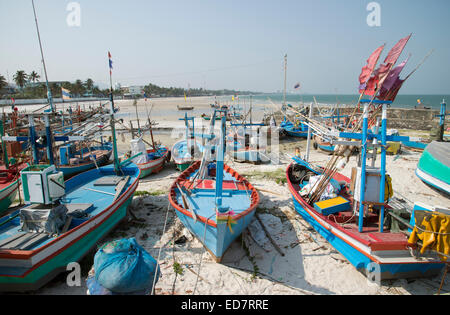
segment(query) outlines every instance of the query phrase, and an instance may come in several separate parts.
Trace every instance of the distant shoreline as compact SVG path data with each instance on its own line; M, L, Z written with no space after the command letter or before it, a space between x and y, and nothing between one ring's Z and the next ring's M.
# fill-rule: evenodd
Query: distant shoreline
M214 103L215 99L223 105L230 105L249 106L250 100L252 100L254 106L268 106L272 103L281 104L284 98L282 93L263 93L252 95L238 95L233 102L233 95L209 96L194 96L188 97L188 102L195 106L195 100L200 100L209 99L209 102ZM339 95L327 94L292 94L288 93L286 96L286 102L295 106L304 103L308 104L312 102L316 99L319 106L333 106L337 103L343 107L354 107L360 95L344 94ZM421 95L407 94L398 95L397 99L392 105L393 108L414 109L419 106L429 107L432 110L438 110L443 100L450 100L450 95L426 94ZM96 102L108 102L110 98L100 97L90 97L88 98L74 98L70 100L62 100L62 98L53 98L54 104L59 105L72 104L76 103L86 105L90 104L95 105ZM22 106L45 105L48 99L15 99L14 106ZM184 103L184 97L169 96L171 97L152 97L146 99L150 102L154 101L179 100ZM7 108L12 105L11 99L2 99L0 102L0 107ZM123 98L116 97L115 101L133 101L133 99ZM420 99L422 101L421 105L416 102ZM138 98L139 102L145 98Z

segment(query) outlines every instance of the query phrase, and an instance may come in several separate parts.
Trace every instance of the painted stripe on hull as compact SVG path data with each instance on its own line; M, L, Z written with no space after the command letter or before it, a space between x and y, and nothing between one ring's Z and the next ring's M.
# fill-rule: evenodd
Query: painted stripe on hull
M9 207L14 201L17 194L19 181L15 181L9 186L4 189L0 192L0 216L5 212L7 211Z
M428 174L417 168L416 170L416 174L421 180L437 189L447 193L448 194L450 194L450 185L438 179L433 176Z
M444 265L437 263L430 263L426 264L422 263L379 263L375 260L371 258L354 244L350 246L349 242L342 237L337 236L335 230L325 228L306 211L299 203L293 195L294 206L297 212L322 236L337 250L357 269L367 275L371 269L375 267L379 270L381 279L390 279L416 277L426 277L435 275L440 272Z

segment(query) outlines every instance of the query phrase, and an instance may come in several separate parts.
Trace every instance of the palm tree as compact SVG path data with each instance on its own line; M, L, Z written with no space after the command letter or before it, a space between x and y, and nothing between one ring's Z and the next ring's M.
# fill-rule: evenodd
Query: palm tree
M18 70L14 76L13 77L13 78L15 82L19 87L23 89L23 88L27 81L27 77L28 77L24 70Z
M0 75L0 93L8 84L4 76Z
M94 81L92 79L88 78L85 82L85 86L87 91L92 92L92 91L94 87Z
M40 76L41 75L39 75L34 71L33 71L28 75L28 79L32 82L37 82L35 81L39 82Z
M72 91L74 94L79 96L83 94L84 86L82 81L78 79L79 80L76 80L72 88Z

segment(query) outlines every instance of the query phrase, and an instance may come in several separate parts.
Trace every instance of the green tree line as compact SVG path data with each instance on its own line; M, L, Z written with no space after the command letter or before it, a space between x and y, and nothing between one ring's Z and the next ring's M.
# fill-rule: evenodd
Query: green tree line
M47 98L47 88L45 83L40 81L40 77L35 70L28 74L23 70L18 70L13 76L14 82L18 88L13 90L8 88L8 83L3 75L0 74L0 98L31 99ZM253 92L247 91L238 91L225 89L223 90L208 90L201 88L188 89L173 87L160 87L150 83L142 88L147 97L164 96L170 97L197 96L218 95L216 96L236 94L243 95L250 94ZM62 98L61 88L69 90L72 97L94 96L95 97L107 97L109 94L109 89L100 89L91 78L84 80L79 79L74 82L65 81L61 82L50 82L49 87L54 98ZM116 89L113 93L117 96L122 96L127 92L123 89Z

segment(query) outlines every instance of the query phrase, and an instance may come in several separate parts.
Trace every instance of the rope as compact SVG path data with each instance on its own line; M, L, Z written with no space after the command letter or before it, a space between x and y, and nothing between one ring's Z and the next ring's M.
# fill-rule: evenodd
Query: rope
M168 215L170 207L170 203L169 203L167 208L165 221L164 224L163 232L161 237L163 237L165 233L167 221L168 219ZM157 267L158 269L161 254L162 248L166 246L161 246L159 249L157 261ZM154 289L156 284L156 277L157 273L155 273L154 279L153 281L151 295L155 294L154 293Z
M444 233L432 231L426 230L421 228L417 225L414 225L414 227L421 231L425 233L429 233L439 235L450 235L450 233Z
M211 217L212 217L216 214L215 213L205 220L205 225L203 239L203 243L204 249L201 254L200 259L198 270L197 272L197 276L194 288L192 295L194 295L197 287L198 280L200 276L200 272L201 264L204 252L206 251L205 238L206 240L206 231L207 223Z

